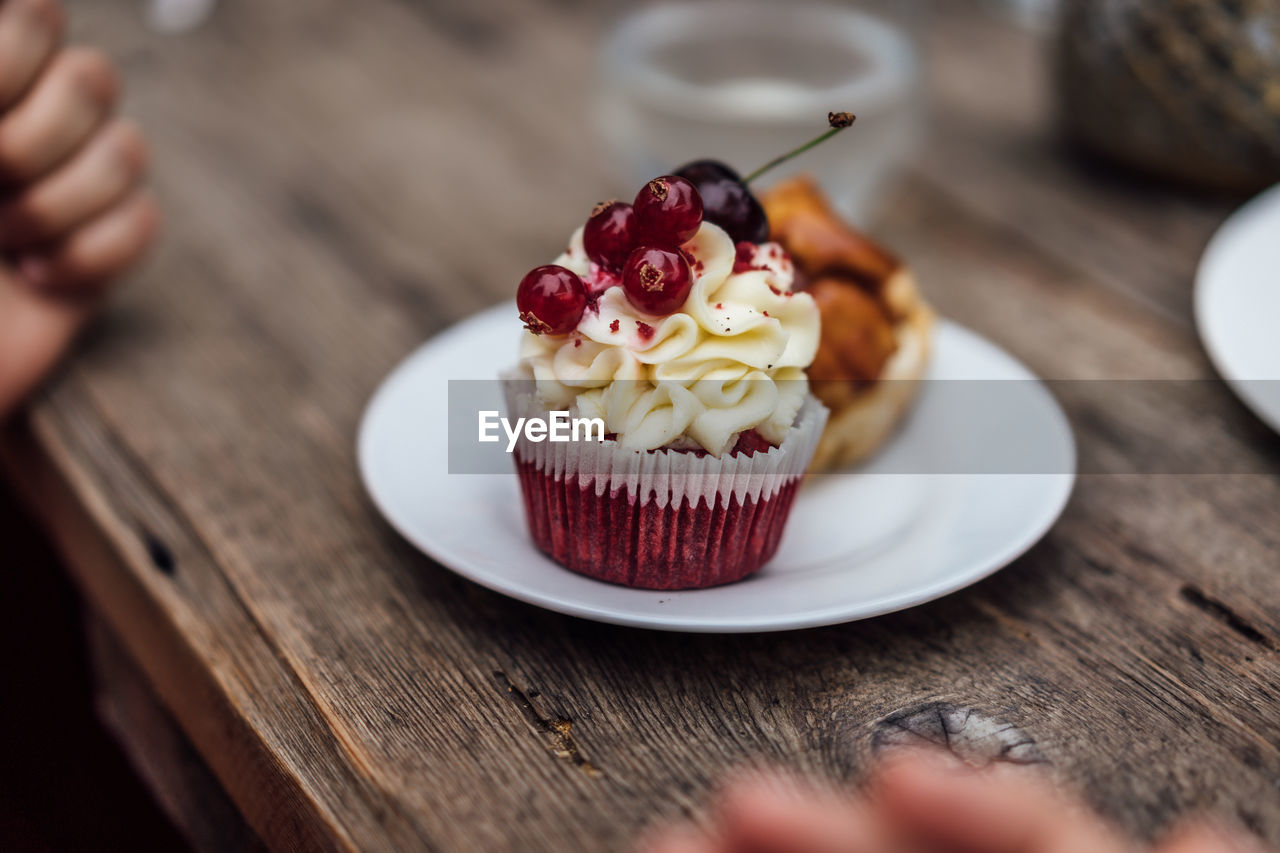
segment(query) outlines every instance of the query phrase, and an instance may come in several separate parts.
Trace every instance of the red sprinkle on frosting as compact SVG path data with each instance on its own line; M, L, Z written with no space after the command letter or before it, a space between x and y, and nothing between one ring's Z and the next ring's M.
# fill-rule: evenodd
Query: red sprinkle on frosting
M648 324L642 321L636 321L638 332L642 339L647 341L652 339L654 335L654 328Z
M746 241L736 243L735 257L733 272L740 273L755 270L767 270L779 268L785 269L791 262L786 252L777 243L769 243L757 245Z
M620 322L618 319L614 319L610 324L609 328L612 333L618 333L620 326Z

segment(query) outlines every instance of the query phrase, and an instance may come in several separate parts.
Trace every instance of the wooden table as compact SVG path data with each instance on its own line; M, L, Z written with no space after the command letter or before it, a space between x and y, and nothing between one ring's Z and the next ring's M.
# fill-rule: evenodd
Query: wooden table
M155 139L158 188L168 213L166 244L3 446L8 468L40 510L103 628L104 670L138 674L106 705L138 761L201 846L226 844L217 798L201 798L192 764L207 766L254 833L273 848L621 848L647 820L699 810L709 786L732 764L759 759L856 780L878 744L915 735L1038 762L1124 827L1149 837L1186 812L1211 810L1280 843L1280 442L1219 387L1213 414L1238 432L1260 474L1233 476L1084 476L1057 527L1025 557L987 582L925 607L861 623L773 636L681 636L596 625L517 603L457 578L404 544L374 512L357 479L352 440L363 405L380 378L415 345L471 312L510 296L521 272L550 255L615 176L586 129L594 19L585 3L398 0L224 3L207 27L182 37L147 33L136 0L74 5L78 33L106 46L125 67L135 112ZM1032 37L957 4L939 11L924 35L934 93L931 137L875 228L914 263L928 295L944 313L995 339L1046 377L1183 379L1213 376L1193 330L1190 287L1198 253L1228 208L1080 165L1056 146L1039 48ZM978 721L1016 726L994 741L978 736ZM165 769L163 758L186 755L186 770ZM1082 443L1106 437L1077 422Z

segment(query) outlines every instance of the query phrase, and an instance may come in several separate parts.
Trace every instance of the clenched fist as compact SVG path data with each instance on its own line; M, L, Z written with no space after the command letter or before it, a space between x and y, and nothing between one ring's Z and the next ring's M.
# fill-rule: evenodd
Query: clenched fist
M0 0L0 420L51 370L82 325L101 302L110 282L140 258L156 233L158 218L153 199L141 188L148 158L144 139L136 126L114 115L121 84L109 60L93 49L63 46L65 15L56 0Z

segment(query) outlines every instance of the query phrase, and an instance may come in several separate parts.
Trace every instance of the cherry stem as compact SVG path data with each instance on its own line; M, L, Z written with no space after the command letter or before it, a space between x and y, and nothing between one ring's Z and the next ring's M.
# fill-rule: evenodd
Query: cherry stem
M829 129L815 138L793 150L775 158L766 163L742 179L743 185L747 184L779 165L819 145L854 123L856 116L847 112L832 112L828 114Z

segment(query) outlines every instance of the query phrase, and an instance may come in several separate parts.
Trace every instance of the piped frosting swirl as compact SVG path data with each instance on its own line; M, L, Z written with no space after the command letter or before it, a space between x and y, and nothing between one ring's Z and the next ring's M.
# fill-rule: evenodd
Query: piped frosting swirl
M521 367L535 380L540 400L551 410L569 410L579 417L599 417L624 448L650 450L665 447L701 448L716 456L731 448L737 433L753 428L771 442L781 442L809 392L804 370L813 360L819 341L819 311L808 293L792 293L792 263L775 243L753 246L743 259L724 230L706 221L683 248L691 262L695 282L681 310L659 318L636 310L615 277L589 260L583 248L581 227L575 232L566 251L554 262L576 272L588 287L592 302L574 331L561 337L524 332L520 353Z

